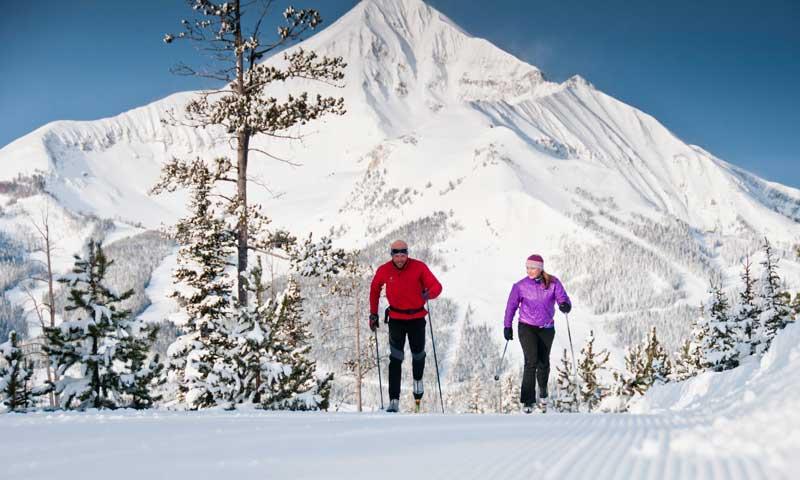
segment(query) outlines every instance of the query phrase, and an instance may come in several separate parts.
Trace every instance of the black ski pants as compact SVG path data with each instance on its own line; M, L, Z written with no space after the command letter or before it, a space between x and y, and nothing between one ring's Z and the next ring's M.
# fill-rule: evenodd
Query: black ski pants
M524 404L532 404L536 402L536 383L538 383L541 398L546 398L548 394L547 386L550 369L549 357L555 334L555 328L540 328L519 322L518 333L524 356L524 368L520 398L520 402Z
M412 356L412 372L414 380L421 380L423 376L426 356L425 347L425 333L426 321L424 317L419 319L403 320L389 319L390 360L389 365L389 399L399 399L401 387L401 366L404 359L405 342L407 336Z

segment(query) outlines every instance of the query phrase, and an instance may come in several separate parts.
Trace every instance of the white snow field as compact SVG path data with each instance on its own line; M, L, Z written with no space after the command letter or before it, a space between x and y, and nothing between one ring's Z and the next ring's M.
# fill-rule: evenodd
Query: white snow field
M49 479L218 479L392 479L396 478L471 479L589 478L594 479L792 479L800 469L800 385L797 374L800 363L800 325L794 323L781 332L766 355L729 372L704 374L679 384L653 388L635 410L643 413L613 414L451 415L434 414L239 412L210 411L195 413L163 411L11 414L0 416L0 478L20 480Z

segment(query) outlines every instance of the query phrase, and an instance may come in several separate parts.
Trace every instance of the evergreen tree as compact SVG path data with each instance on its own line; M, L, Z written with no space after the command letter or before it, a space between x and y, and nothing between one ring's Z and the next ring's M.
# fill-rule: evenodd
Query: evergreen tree
M233 167L226 158L218 158L210 166L201 160L186 162L175 159L166 165L153 193L171 192L183 187L191 191L190 214L176 224L175 235L180 245L178 264L174 277L178 286L174 294L186 313L185 334L170 345L170 380L178 386L178 404L194 409L221 406L232 408L238 403L253 402L267 408L327 408L330 377L313 378L314 364L305 357L311 344L308 329L302 324L299 293L281 297L286 301L266 301L264 294L270 286L264 280L263 263L245 273L237 280L245 296L255 298L255 306L234 297L234 282L226 273L237 250L237 230L242 213L240 205L215 190L216 183L229 178ZM338 273L344 263L344 251L333 249L330 239L325 237L315 242L310 235L301 245L288 232L268 229L269 220L260 214L258 207L250 206L247 213L248 243L250 250L290 261L293 270L304 276L326 276ZM289 284L297 289L296 281ZM212 198L223 199L212 203Z
M698 349L691 339L686 339L681 345L679 351L675 353L675 358L674 367L672 370L672 380L677 381L682 381L692 377L697 374L699 365Z
M236 225L234 229L236 243L237 301L242 308L248 304L246 287L238 280L247 275L249 252L253 246L250 240L251 209L247 202L248 168L251 152L261 153L272 159L277 159L274 155L254 147L251 143L256 137L293 138L287 131L329 114L344 114L344 100L317 95L311 99L306 92L290 94L280 101L267 90L274 85L295 78L333 83L343 81L345 64L341 58L319 57L315 52L298 49L284 55L284 65L276 66L261 62L264 58L285 48L319 26L322 20L318 12L311 9L297 10L289 6L282 14L286 24L278 29L278 38L267 42L260 28L262 20L277 7L272 0L257 0L241 5L239 0L221 3L208 0L190 1L195 18L181 21L184 32L164 35L164 42L169 44L177 40L200 42L200 50L208 53L213 61L211 69L195 70L183 64L176 69L180 74L210 77L228 84L229 88L202 92L185 107L186 121L199 128L213 126L226 132L237 153L235 165L231 169L231 176L219 177L217 181L229 181L236 186L236 194L230 201L229 212L236 212Z
M649 368L652 373L652 378L651 385L657 383L661 384L666 383L670 380L672 373L672 364L667 353L657 337L656 328L657 327L653 326L648 337L647 344L645 348L645 353L646 361L649 365Z
M120 342L122 350L127 353L121 357L126 374L121 376L121 389L131 397L130 407L137 409L152 408L154 404L162 399L162 395L153 394L157 388L165 383L166 379L163 375L164 366L160 360L160 356L156 353L150 353L155 342L158 332L158 326L136 321L131 326L131 334L122 338Z
M635 345L627 350L625 358L625 372L614 372L615 386L615 395L624 403L621 406L622 411L627 410L627 405L633 397L643 395L649 389L652 384L653 375L652 372L652 364L647 361L645 350L641 345Z
M579 405L579 393L573 373L573 368L567 353L567 349L565 347L560 363L557 368L557 395L554 401L554 407L561 412L577 412Z
M3 360L0 364L0 399L7 410L13 412L25 412L34 406L34 396L30 387L30 380L34 370L25 362L22 351L19 347L16 331L11 330L7 341L0 345L0 356Z
M704 333L702 342L700 346L702 353L702 367L718 372L734 368L739 364L739 352L736 344L740 335L736 328L735 323L731 321L727 297L720 286L712 282L710 291L711 297L705 310L708 314L701 318L700 323Z
M519 395L520 383L518 377L512 374L506 374L502 381L501 390L500 413L509 414L517 411L519 406Z
M800 316L800 292L798 292L795 296L791 303L790 307L792 312L792 321L796 321L798 317L799 314Z
M765 352L778 330L785 327L791 320L791 312L786 298L781 289L781 280L777 272L778 263L769 240L765 237L763 246L765 259L761 262L762 272L759 284L759 291L757 299L757 304L760 311L760 329L758 337L757 353Z
M731 311L738 336L736 340L736 348L740 359L755 352L755 343L758 339L754 333L758 332L760 312L756 302L756 280L752 276L750 259L748 255L744 261L741 277L743 288L739 293L738 300Z
M263 398L269 398L272 382L284 372L284 365L280 363L272 347L274 339L272 333L278 304L266 295L268 288L263 279L263 265L262 258L258 256L257 263L249 272L246 285L253 301L246 307L240 307L236 336L237 347L234 355L241 380L241 390L237 399L237 403L246 403L261 404Z
M154 400L146 390L159 369L152 361L145 362L145 358L153 337L141 322L131 318L130 311L120 308L120 304L134 293L130 290L118 295L104 283L108 268L113 262L108 260L100 243L90 240L86 260L76 255L73 273L59 280L70 288L67 311L76 312L77 319L66 321L55 327L45 327L44 333L48 340L44 348L56 368L58 381L51 385L56 393L64 398L60 404L65 408L115 408L128 405L128 399L137 407L149 406Z
M615 394L621 402L620 409L625 411L631 399L637 396L644 395L646 391L656 383L665 383L669 381L672 374L672 365L666 352L657 337L656 328L652 327L643 344L635 345L627 350L625 358L625 372L614 372L615 386ZM692 349L691 344L685 348Z
M468 392L467 413L482 414L486 412L486 402L481 379L477 376L473 376L469 382Z
M273 315L269 333L269 343L272 350L271 355L282 366L274 371L274 375L266 380L269 388L261 398L262 407L268 409L314 410L327 410L333 374L315 375L316 363L308 357L311 347L311 335L307 325L302 318L302 299L297 282L291 277L285 290L276 301L277 307Z
M199 159L189 163L174 161L166 165L159 182L152 192L174 191L180 187L190 189L189 215L179 220L174 233L179 244L178 265L173 274L177 289L170 295L181 305L186 317L184 332L168 349L170 381L178 385L178 403L192 409L204 408L220 405L230 408L237 393L238 386L234 367L226 357L234 346L229 334L232 303L233 282L227 274L228 260L234 252L235 238L227 226L224 215L212 201L214 182L227 168L224 160L220 159L211 167Z
M608 392L608 388L600 381L599 374L608 361L609 354L605 349L598 352L594 352L594 334L592 330L586 343L581 352L581 359L578 365L578 373L580 380L580 395L582 407L589 411L593 411L606 396Z

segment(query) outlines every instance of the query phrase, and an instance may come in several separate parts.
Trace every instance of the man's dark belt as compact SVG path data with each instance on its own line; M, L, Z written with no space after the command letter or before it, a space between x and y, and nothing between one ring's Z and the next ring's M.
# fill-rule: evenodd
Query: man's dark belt
M385 311L385 323L388 323L390 316L390 312L399 313L409 315L413 315L425 311L424 306L414 309L401 309L390 306L388 306Z

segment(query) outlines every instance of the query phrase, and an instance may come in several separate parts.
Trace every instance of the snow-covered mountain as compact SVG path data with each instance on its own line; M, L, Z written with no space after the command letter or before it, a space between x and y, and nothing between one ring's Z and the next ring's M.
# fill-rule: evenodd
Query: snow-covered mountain
M580 337L603 322L624 336L645 324L684 324L706 293L709 278L718 272L735 279L742 256L756 251L763 236L768 236L783 257L782 272L793 289L800 287L800 269L788 252L800 237L800 190L764 180L681 140L651 116L600 91L578 75L562 83L549 82L539 69L466 32L421 0L364 0L339 20L300 46L347 60L346 86L342 89L297 81L277 88L273 96L304 88L344 96L348 113L293 133L307 135L301 143L258 139L256 146L303 165L296 167L259 157L251 162L255 187L251 195L277 223L299 231L335 231L340 246L361 247L391 236L408 236L413 250L430 252L448 297L473 308L476 318L499 325L510 284L524 275L524 259L534 251L544 255L547 269L563 279L575 300L573 335ZM118 238L124 224L152 228L173 221L182 211L185 199L181 194L152 197L147 194L167 158L231 154L226 138L219 132L161 124L170 109L180 111L192 92L177 94L108 119L83 122L61 121L46 125L0 149L0 183L42 172L57 209L116 220ZM0 188L2 229L14 234L43 200L36 196L16 196ZM68 233L82 242L88 232L78 228ZM561 331L554 349L565 343L566 332Z

